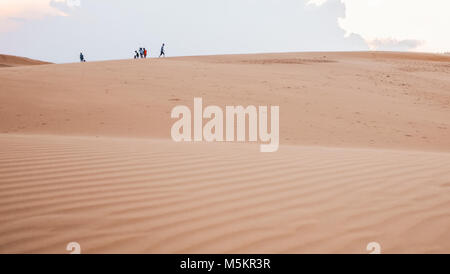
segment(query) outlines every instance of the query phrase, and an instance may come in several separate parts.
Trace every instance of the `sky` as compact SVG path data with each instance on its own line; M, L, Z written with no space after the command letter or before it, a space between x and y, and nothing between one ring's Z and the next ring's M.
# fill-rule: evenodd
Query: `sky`
M450 15L450 0L158 0L0 0L0 53L21 56L58 63L77 62L81 50L88 61L132 58L134 51L140 47L147 47L152 57L158 55L161 44L166 42L166 55L171 56L246 53L307 51L340 51L379 50L445 52L450 52Z

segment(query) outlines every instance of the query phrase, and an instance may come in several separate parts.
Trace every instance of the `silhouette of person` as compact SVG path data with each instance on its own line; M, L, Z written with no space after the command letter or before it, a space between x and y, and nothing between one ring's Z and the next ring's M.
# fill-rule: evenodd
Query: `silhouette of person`
M165 58L165 45L163 42L161 49L159 57L164 56Z

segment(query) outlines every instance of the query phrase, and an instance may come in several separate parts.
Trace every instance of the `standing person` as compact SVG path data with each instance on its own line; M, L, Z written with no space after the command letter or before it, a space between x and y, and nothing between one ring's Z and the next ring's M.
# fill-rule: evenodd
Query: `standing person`
M163 43L161 48L160 55L159 57L164 56L165 58L165 48L164 50L165 44Z
M135 50L134 60L135 58L136 60L139 56L139 54L137 50Z
M139 48L139 57L142 58L143 57L143 53L142 48Z
M147 51L145 47L144 49L144 58L148 57L147 56Z
M80 62L86 62L84 58L84 56L82 52L80 52Z

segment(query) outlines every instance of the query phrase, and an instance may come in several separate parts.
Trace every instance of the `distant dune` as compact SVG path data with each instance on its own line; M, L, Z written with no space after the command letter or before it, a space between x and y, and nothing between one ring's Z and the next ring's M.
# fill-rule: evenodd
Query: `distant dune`
M0 54L0 68L3 67L12 67L23 66L38 65L49 64L51 63L31 59L27 58Z
M368 253L366 247L369 242L380 242L382 253L450 253L450 77L450 56L417 53L373 52L315 52L181 57L173 58L80 63L0 69L0 219L0 253L67 253L65 248L68 242L79 242L83 253L224 253ZM257 145L249 143L176 143L170 140L171 108L181 104L192 107L194 97L202 97L204 105L280 105L280 147L277 153L261 154Z

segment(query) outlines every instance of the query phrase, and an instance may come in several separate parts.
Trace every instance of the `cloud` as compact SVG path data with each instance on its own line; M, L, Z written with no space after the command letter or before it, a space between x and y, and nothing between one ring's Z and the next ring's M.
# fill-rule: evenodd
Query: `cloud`
M71 13L75 8L77 8L81 7L81 0L51 0L49 4L52 7L61 11L65 14L67 15Z
M54 4L62 3L67 4L66 0L2 0L0 3L0 32L6 32L15 30L21 25L25 22L32 20L40 20L48 16L65 16L67 15L63 10L59 9L54 6L50 5L53 1ZM72 1L74 0L67 0Z
M372 50L391 51L410 51L414 50L418 48L424 44L424 41L414 40L401 40L401 41L394 39L374 39L376 40L368 41L369 48Z
M397 46L401 45L405 46L412 41L423 41L419 44L416 44L409 50L438 52L450 50L450 36L446 34L450 28L450 17L448 13L450 10L450 1L446 0L348 0L341 0L346 9L345 16L339 19L339 26L349 34L354 33L361 35L370 47L383 44L386 45ZM315 0L311 0L310 2L318 3L323 1ZM380 40L385 42L380 44Z

